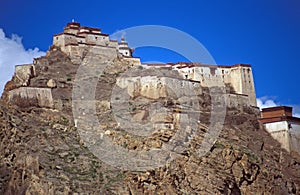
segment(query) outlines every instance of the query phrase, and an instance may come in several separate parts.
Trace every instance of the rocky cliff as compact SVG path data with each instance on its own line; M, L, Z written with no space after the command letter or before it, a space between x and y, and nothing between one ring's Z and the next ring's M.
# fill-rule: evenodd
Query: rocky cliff
M57 48L52 48L47 55L36 60L32 71L23 71L27 74L22 79L14 77L7 84L1 100L0 111L0 194L300 194L300 158L290 156L261 126L257 120L259 112L257 108L246 106L238 108L228 108L226 112L225 123L218 138L210 150L203 156L197 155L197 149L203 138L203 134L199 133L191 141L187 149L183 151L173 160L162 167L141 171L124 171L103 162L90 151L78 133L72 114L72 89L75 77L79 64L75 64L71 59ZM159 148L170 140L176 130L176 114L183 113L185 109L180 105L175 97L164 95L146 96L134 86L129 94L132 94L128 103L130 107L130 113L135 121L142 122L148 118L147 108L154 103L158 103L173 111L166 118L158 117L149 119L165 124L174 124L174 127L165 129L148 137L135 136L123 131L114 118L110 103L112 90L118 81L118 76L131 67L130 62L122 57L118 56L112 60L99 79L95 96L99 101L97 105L97 116L108 137L115 143L130 150L148 150L152 148ZM201 120L199 126L200 132L206 133L212 107L210 94L208 89L200 88L201 93L196 94L201 114ZM45 106L39 102L40 96L31 95L30 88L43 88L51 89L51 96L52 106ZM26 94L23 98L13 91L25 88Z

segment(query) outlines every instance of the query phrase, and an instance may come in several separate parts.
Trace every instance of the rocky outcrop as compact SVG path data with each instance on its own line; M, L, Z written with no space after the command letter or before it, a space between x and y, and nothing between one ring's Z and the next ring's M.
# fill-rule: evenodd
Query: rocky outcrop
M28 86L31 78L33 78L35 75L35 71L34 66L33 64L29 64L27 65L19 65L15 67L14 81L17 87L18 86Z
M56 80L50 79L49 79L47 83L47 86L50 88L56 88L57 86L56 82L54 81Z
M233 110L228 112L227 123L217 141L208 153L200 158L195 151L202 138L195 138L188 150L173 161L160 168L142 172L134 172L118 170L104 163L93 155L85 146L72 123L72 118L62 113L40 108L33 108L25 113L17 107L8 107L1 104L0 121L1 132L0 136L1 140L0 187L2 194L20 194L24 193L53 194L79 193L100 194L179 194L197 194L201 193L214 194L263 194L299 194L299 162L289 156L266 132L256 129L256 119L252 113L244 113ZM111 137L115 142L129 149L136 150L156 147L160 148L161 144L168 141L172 135L167 132L159 133L149 138L143 139L121 133L107 126L106 135ZM110 119L106 117L107 125Z

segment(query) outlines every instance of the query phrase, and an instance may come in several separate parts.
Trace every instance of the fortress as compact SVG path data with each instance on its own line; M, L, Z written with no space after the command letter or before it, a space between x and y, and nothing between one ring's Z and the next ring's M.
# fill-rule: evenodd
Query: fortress
M251 66L247 64L237 64L226 66L204 64L197 62L156 63L146 64L136 57L125 38L116 41L112 40L98 28L83 27L77 22L68 23L62 33L53 36L53 41L45 55L35 59L29 64L17 65L12 79L6 83L0 102L0 157L0 194L250 194L300 194L300 118L292 117L292 107L267 108L260 111L256 104L256 97Z
M76 55L81 56L85 48L91 47L96 48L100 52L104 53L108 51L112 53L119 53L125 58L131 61L133 65L140 65L159 68L166 67L176 70L181 74L183 79L200 82L201 86L206 87L218 86L226 84L232 87L231 95L235 96L240 96L244 103L252 106L256 106L256 98L253 78L251 66L247 64L238 64L230 66L220 66L206 65L199 63L187 63L183 62L163 64L141 64L138 58L131 57L133 49L129 48L123 37L120 43L114 40L110 40L108 34L102 34L100 28L81 27L79 23L72 22L67 24L62 33L53 36L53 45L59 47L64 52L74 59Z
M67 24L63 32L53 36L53 44L51 47L55 49L59 49L70 57L71 61L75 64L80 64L84 56L87 55L87 51L92 50L94 56L108 59L121 58L132 66L139 66L149 68L168 68L177 71L181 76L183 80L191 82L197 82L203 87L226 86L230 88L227 105L230 107L240 107L244 105L252 106L256 107L256 97L252 72L251 65L245 64L237 64L230 66L223 66L207 65L199 63L180 62L176 63L158 64L142 64L139 58L132 56L133 49L129 47L127 42L122 37L121 42L110 39L108 34L103 34L99 28L85 27L76 22L72 22ZM24 87L29 85L30 78L35 77L35 65L38 59L35 59L33 64L16 66L16 69L14 78L19 87ZM30 96L31 97L43 97L34 89L30 89L35 93L28 93L28 88L25 93L22 88L19 88L10 92L10 100L17 94L21 94L22 97ZM149 82L149 90L144 93L149 93L155 93L159 79L154 75L146 78L146 83ZM53 107L54 105L51 99L51 87L49 87L50 92L45 93L45 89L44 88L42 94L48 94L47 101L42 100L38 100L39 105L45 105L44 102L51 102L47 107ZM140 83L135 86L140 86L145 85L145 78L144 83ZM137 78L127 78L130 79L137 80ZM140 78L137 82L141 82ZM151 98L151 94L147 95Z

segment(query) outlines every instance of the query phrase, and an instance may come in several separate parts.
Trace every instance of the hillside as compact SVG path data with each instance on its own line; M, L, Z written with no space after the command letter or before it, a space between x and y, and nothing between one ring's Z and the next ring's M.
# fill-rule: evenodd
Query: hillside
M81 138L75 126L72 111L72 89L77 69L80 65L71 61L70 57L56 48L51 48L47 55L35 60L35 75L29 78L28 87L52 87L52 93L55 105L54 109L35 105L37 100L27 101L15 98L14 101L9 101L9 91L21 86L18 79L14 78L7 83L0 105L0 194L168 194L300 194L300 161L290 156L260 125L257 120L259 113L257 107L245 106L238 108L228 108L226 112L225 124L218 138L211 149L204 156L198 157L197 150L208 127L211 107L210 103L211 97L208 89L202 88L202 93L197 95L197 100L200 106L201 118L199 128L203 132L194 137L186 150L182 152L173 160L162 167L143 171L123 171L103 162L91 152ZM125 148L138 151L153 148L159 148L174 135L174 130L169 130L146 137L134 136L127 133L118 126L110 106L97 105L97 117L113 142ZM95 96L100 100L109 102L113 88L119 75L130 68L131 64L119 56L112 60L99 80ZM183 108L178 103L178 99L172 96L165 98L160 97L155 99L142 97L137 95L130 100L132 108L131 113L139 121L143 121L146 115L139 115L155 102L178 113L184 112ZM166 123L175 120L163 118Z

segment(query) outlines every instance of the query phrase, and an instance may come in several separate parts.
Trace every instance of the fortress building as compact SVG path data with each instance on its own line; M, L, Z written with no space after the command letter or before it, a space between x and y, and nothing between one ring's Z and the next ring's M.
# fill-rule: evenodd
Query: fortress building
M111 40L110 41L109 36L110 35L101 33L101 29L99 28L94 28L82 26L80 26L80 23L74 22L70 23L69 22L65 28L64 27L64 32L57 34L53 36L53 45L60 47L62 51L63 51L71 55L72 52L74 52L73 48L76 47L89 46L93 47L112 48L117 48L118 52L122 54L123 56L128 57L132 57L132 49L128 47L128 43L126 42L124 38L123 37L120 43L116 42L118 41Z
M163 64L141 64L138 58L131 57L133 49L130 48L124 38L122 38L120 43L114 40L110 40L108 34L103 34L99 28L84 27L77 23L73 22L67 24L62 33L54 35L53 40L53 45L61 48L62 51L71 56L82 55L83 49L89 47L98 48L100 52L105 53L108 49L110 53L121 54L123 57L132 60L134 65L140 65L159 68L162 67L168 67L179 72L184 79L200 82L202 87L208 87L224 85L225 84L230 85L232 89L231 96L243 102L241 104L245 103L252 106L256 106L256 98L251 65L245 64L238 64L230 66L221 66L207 65L199 63L187 63L183 62Z
M289 152L297 152L300 156L300 118L294 117L292 115L292 107L282 106L277 106L279 107L274 107L266 108L262 109L260 121L271 135L276 140L281 143L282 148L286 149Z
M184 79L200 82L201 86L206 87L221 86L225 84L229 85L232 89L230 93L232 97L235 96L239 96L240 99L245 99L246 104L253 106L256 106L256 97L253 78L251 65L247 64L237 64L230 66L221 66L207 65L199 63L195 63L177 62L179 63L157 64L147 64L148 66L155 67L169 67L177 71L181 74Z
M227 86L227 91L228 107L235 107L252 106L256 107L256 97L251 65L247 64L237 64L229 66L221 66L209 65L198 63L190 63L184 62L160 64L142 64L139 58L132 56L133 49L129 47L127 43L123 37L120 42L110 39L108 34L103 34L100 28L94 28L82 26L76 22L71 22L66 25L63 32L53 36L53 44L50 51L59 49L69 57L73 64L80 65L86 55L91 55L95 64L100 60L106 59L111 62L115 59L121 59L131 66L141 66L141 68L162 68L169 69L178 73L181 77L177 82L190 82L204 87ZM33 64L23 65L16 66L15 74L14 78L19 87L29 87L30 79L36 76L35 66L38 62L37 58ZM141 88L149 82L149 88L143 90L146 97L151 97L151 93L155 93L161 90L162 81L161 76L152 75L152 76L146 75L144 79L136 78L126 78L128 81L133 79L137 83L134 85ZM44 89L40 93L38 89L31 88L29 93L28 89L15 89L10 92L10 99L19 94L25 99L28 94L32 97L37 97L42 98L43 94L47 94L46 101L40 100L39 105L43 105L47 102L52 102L47 107L55 107L51 98L51 85L48 90ZM140 89L133 89L140 91ZM143 75L138 77L144 77ZM124 78L122 78L124 84ZM184 88L183 84L181 87Z

